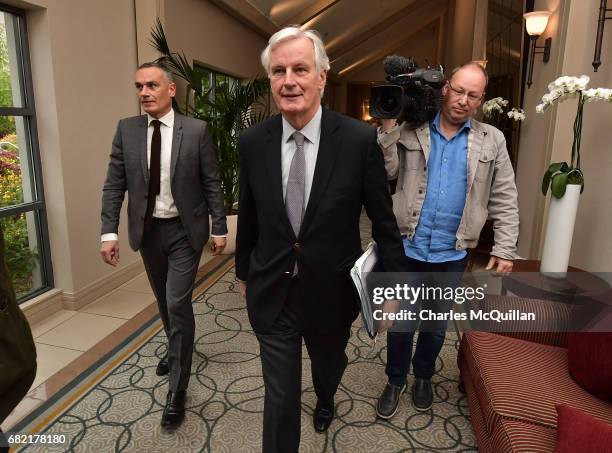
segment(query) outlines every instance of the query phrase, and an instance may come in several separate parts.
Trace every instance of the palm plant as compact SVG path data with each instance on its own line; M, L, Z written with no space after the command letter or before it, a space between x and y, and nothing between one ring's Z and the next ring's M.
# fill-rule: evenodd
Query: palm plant
M207 74L190 64L184 53L178 53L170 50L162 25L159 18L152 32L151 43L162 55L157 61L187 83L183 111L185 115L204 120L208 123L216 149L224 195L224 201L227 214L232 214L238 197L238 184L239 166L238 143L240 131L269 117L271 115L268 102L269 84L267 78L259 77L249 80L244 83L224 83L206 90L204 88ZM175 101L175 109L182 112Z

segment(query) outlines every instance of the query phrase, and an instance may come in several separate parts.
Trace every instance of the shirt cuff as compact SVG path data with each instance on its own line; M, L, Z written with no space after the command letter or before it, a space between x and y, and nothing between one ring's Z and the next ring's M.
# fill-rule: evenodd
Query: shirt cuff
M101 235L101 242L114 241L118 240L118 234L114 233L109 233Z

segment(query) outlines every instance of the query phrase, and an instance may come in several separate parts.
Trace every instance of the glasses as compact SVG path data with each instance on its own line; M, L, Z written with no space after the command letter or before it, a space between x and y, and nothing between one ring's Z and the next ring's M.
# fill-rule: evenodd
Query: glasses
M466 93L466 91L462 89L458 89L452 86L452 85L449 80L447 82L449 87L455 96L461 98L466 95L467 95L468 100L473 103L479 102L482 98L483 98L484 94L478 95L474 93Z

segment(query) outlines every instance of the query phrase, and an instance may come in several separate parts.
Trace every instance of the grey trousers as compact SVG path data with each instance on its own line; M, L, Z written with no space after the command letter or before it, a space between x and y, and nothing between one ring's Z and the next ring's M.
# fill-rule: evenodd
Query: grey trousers
M173 392L186 390L190 379L195 330L195 323L192 304L192 292L202 250L194 250L189 242L179 217L171 219L154 219L152 229L144 235L140 250L151 286L157 299L160 315L168 341L169 390Z

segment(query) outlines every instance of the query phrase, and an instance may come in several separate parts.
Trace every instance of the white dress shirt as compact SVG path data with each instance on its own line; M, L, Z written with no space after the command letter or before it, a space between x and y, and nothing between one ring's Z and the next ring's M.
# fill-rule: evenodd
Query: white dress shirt
M305 165L305 181L304 208L306 208L311 190L320 141L322 109L320 105L318 109L313 117L300 131L305 138L304 143ZM292 137L292 135L296 130L283 116L282 121L283 130L282 134L281 155L282 186L283 192L283 200L285 199L288 179L292 160L296 150L296 144Z
M170 179L172 142L174 121L174 112L172 108L168 113L159 118L161 139L160 182L160 193L156 196L153 217L164 218L172 218L179 215L171 191ZM154 126L150 123L156 119L147 113L148 128L147 129L147 158L148 164L150 163L151 147L151 143ZM101 236L102 242L118 239L118 235L114 233L108 233Z

